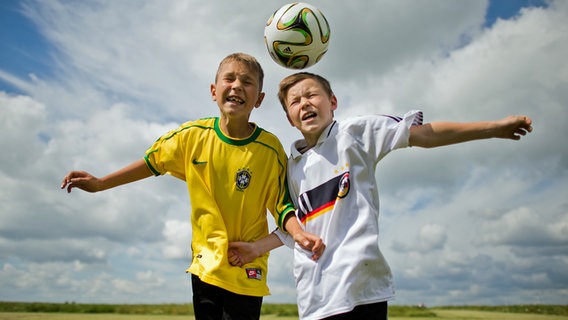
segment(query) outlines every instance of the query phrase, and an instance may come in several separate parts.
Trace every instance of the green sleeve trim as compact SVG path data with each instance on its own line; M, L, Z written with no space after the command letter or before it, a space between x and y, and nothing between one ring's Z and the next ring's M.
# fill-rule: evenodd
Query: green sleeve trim
M159 176L162 174L156 170L151 164L149 160L147 155L145 155L144 158L145 163L155 176Z
M285 230L284 222L285 218L291 213L295 215L294 210L295 212L295 210L291 204L279 217L278 225L281 230L287 232L286 228Z

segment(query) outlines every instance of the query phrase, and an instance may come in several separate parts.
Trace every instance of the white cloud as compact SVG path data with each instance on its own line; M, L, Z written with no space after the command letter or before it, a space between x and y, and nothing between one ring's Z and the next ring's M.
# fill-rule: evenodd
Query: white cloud
M188 221L169 220L165 222L163 232L166 242L163 252L164 257L170 259L183 259L187 260L191 258L190 248L192 231L190 222Z
M58 187L67 170L83 169L100 176L136 160L158 136L185 120L218 114L208 90L219 60L232 51L244 51L256 55L265 68L265 102L251 119L281 138L285 148L300 135L287 123L275 96L277 81L291 72L273 64L264 47L262 36L264 23L276 7L262 0L246 1L237 7L218 2L179 1L166 3L150 1L26 2L25 11L53 48L35 57L53 68L50 73L29 72L24 79L0 70L0 80L20 90L21 94L0 92L0 148L4 151L0 166L0 298L34 301L139 302L190 302L190 286L186 270L190 248L189 201L184 183L170 177L151 178L133 185L94 195L74 190L69 196ZM331 22L332 42L324 60L308 71L320 73L330 80L339 100L338 119L355 114L390 113L400 115L412 108L423 108L426 121L448 120L459 121L496 119L511 114L529 114L534 120L535 132L518 142L493 140L431 150L411 149L395 151L381 162L377 175L381 193L381 246L394 271L399 304L512 303L530 302L563 303L568 295L566 202L568 155L563 139L568 135L564 107L568 101L568 66L564 62L568 52L568 3L554 0L548 9L527 8L515 19L499 21L490 29L482 29L487 1L456 2L443 0L422 2L386 1L353 2L330 5L328 1L313 0ZM283 247L271 253L269 280L272 294L266 302L295 302L290 251Z

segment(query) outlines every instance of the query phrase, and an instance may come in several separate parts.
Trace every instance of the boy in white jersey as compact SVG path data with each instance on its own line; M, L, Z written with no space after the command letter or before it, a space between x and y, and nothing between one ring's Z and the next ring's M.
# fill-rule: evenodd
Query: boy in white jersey
M259 319L262 297L269 294L266 283L268 255L261 255L241 268L230 265L227 257L229 241L255 241L268 235L267 210L272 213L278 226L286 231L305 248L312 251L316 260L324 248L320 238L304 231L293 216L294 208L290 201L286 181L286 155L278 139L272 134L249 122L251 111L259 107L264 97L262 90L263 70L255 58L246 54L238 53L230 55L221 61L215 77L215 83L210 87L212 98L219 107L220 117L202 119L188 122L162 136L148 149L144 158L102 178L97 178L84 171L72 171L64 177L61 187L69 192L75 187L89 192L101 191L155 175L169 174L186 181L192 206L191 218L192 230L192 262L187 271L192 274L193 303L195 319Z
M296 216L306 231L320 236L326 245L325 251L318 261L313 261L309 253L296 245L294 252L294 274L296 282L298 308L301 319L387 319L387 301L394 297L391 271L379 248L378 229L379 199L375 177L377 163L392 150L412 146L429 148L480 139L499 138L518 140L532 130L530 118L523 116L511 116L498 121L464 123L435 122L422 125L422 112L410 111L403 118L397 117L373 115L353 118L339 122L334 120L333 114L337 107L337 101L327 80L319 75L303 72L285 78L281 81L278 95L289 122L301 132L304 139L294 142L288 162L288 179L291 196L297 208ZM271 235L254 243L230 243L230 261L236 265L247 261L263 253L266 248L281 245L277 236ZM290 246L290 239L280 239Z

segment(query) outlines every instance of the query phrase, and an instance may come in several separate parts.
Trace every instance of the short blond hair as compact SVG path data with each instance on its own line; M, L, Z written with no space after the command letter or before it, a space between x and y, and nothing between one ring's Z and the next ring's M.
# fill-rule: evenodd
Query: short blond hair
M217 82L218 75L222 67L226 64L232 62L238 62L243 63L246 65L254 72L258 75L259 85L259 91L262 91L264 77L264 73L262 68L260 64L255 57L248 54L242 53L234 53L229 55L223 59L220 63L215 76L215 82Z

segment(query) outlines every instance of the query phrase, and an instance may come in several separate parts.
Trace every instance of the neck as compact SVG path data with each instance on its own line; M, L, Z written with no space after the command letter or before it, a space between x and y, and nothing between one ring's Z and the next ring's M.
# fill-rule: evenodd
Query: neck
M303 153L314 147L316 145L322 134L327 134L329 130L327 130L334 121L333 119L332 121L327 124L321 131L311 132L302 132L306 145L299 150L302 154Z
M296 145L296 149L302 154L306 152L315 146L318 140L319 136L315 137L313 137L310 135L303 134L304 139L301 144Z
M230 137L235 138L245 138L251 135L255 128L255 126L247 121L239 121L227 119L220 118L219 125L224 134Z

